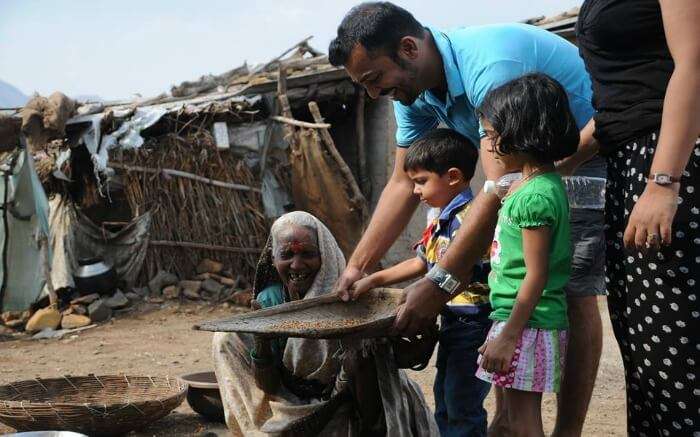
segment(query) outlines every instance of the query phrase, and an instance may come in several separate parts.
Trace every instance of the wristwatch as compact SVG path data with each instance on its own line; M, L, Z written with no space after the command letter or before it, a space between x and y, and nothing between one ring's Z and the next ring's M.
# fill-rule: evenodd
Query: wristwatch
M655 173L650 175L650 181L652 181L658 185L662 186L666 186L670 185L674 183L680 183L680 177L675 177L665 173Z
M496 189L497 189L495 181L491 180L486 180L483 187L483 191L486 195L491 193L496 194Z
M459 280L446 270L435 264L425 276L428 279L434 283L444 292L449 295L452 295L460 289L461 283Z

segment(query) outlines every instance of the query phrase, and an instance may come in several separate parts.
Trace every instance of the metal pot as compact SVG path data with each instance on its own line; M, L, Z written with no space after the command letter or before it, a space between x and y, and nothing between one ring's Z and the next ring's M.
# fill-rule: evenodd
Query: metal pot
M103 295L111 295L117 286L117 279L115 270L100 257L95 257L91 258L83 258L78 261L79 266L73 276L76 288L81 295L96 293Z
M224 410L217 380L214 372L201 372L181 376L180 379L188 385L187 399L188 403L193 410L211 421L221 422L225 422Z

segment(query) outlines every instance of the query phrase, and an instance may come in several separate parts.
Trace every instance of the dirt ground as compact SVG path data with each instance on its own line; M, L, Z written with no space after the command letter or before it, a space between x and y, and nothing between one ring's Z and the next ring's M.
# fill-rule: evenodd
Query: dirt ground
M165 304L152 306L119 316L108 323L58 340L13 340L0 342L0 384L36 377L55 377L63 375L108 374L175 376L197 371L211 370L210 345L211 333L194 331L190 329L195 322L223 317L232 310L194 305ZM599 303L604 322L604 340L603 355L596 384L583 435L588 436L625 436L625 404L622 366L605 307L605 302L602 298ZM185 401L174 412L147 428L130 434L132 436L198 436L208 432L218 435L227 435L224 425L204 422L189 407ZM421 372L411 372L411 377L419 383L430 405L434 405L432 386L435 370L432 365ZM546 432L551 431L556 410L556 402L554 396L546 396L543 405ZM492 393L487 400L487 409L491 415L494 408ZM0 435L13 430L0 424Z

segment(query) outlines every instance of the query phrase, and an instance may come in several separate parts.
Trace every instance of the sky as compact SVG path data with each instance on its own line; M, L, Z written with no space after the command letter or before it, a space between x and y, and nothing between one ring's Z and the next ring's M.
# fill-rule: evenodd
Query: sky
M171 85L212 73L218 74L247 62L251 64L265 62L306 37L312 35L311 45L325 53L343 15L360 1L340 0L321 1L311 0L216 0L196 1L172 0L0 0L0 79L10 83L28 95L37 92L45 96L59 90L70 96L95 95L107 100L131 98L136 94L146 97L169 91ZM396 0L395 3L409 10L423 24L445 28L522 20L533 16L557 14L580 4L581 0L421 0Z

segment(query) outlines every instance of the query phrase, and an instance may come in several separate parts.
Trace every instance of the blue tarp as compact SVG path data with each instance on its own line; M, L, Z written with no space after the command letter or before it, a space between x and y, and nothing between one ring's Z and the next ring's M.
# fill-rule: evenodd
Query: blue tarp
M45 278L42 268L39 240L49 237L49 207L48 200L37 175L31 157L27 158L26 150L23 150L14 168L9 170L9 178L0 177L0 204L7 197L8 203L1 212L7 216L7 231L0 220L0 250L7 254L6 263L0 262L0 276L4 290L0 309L4 311L11 310L24 310L40 297L44 286ZM4 264L8 266L7 271L4 270Z

